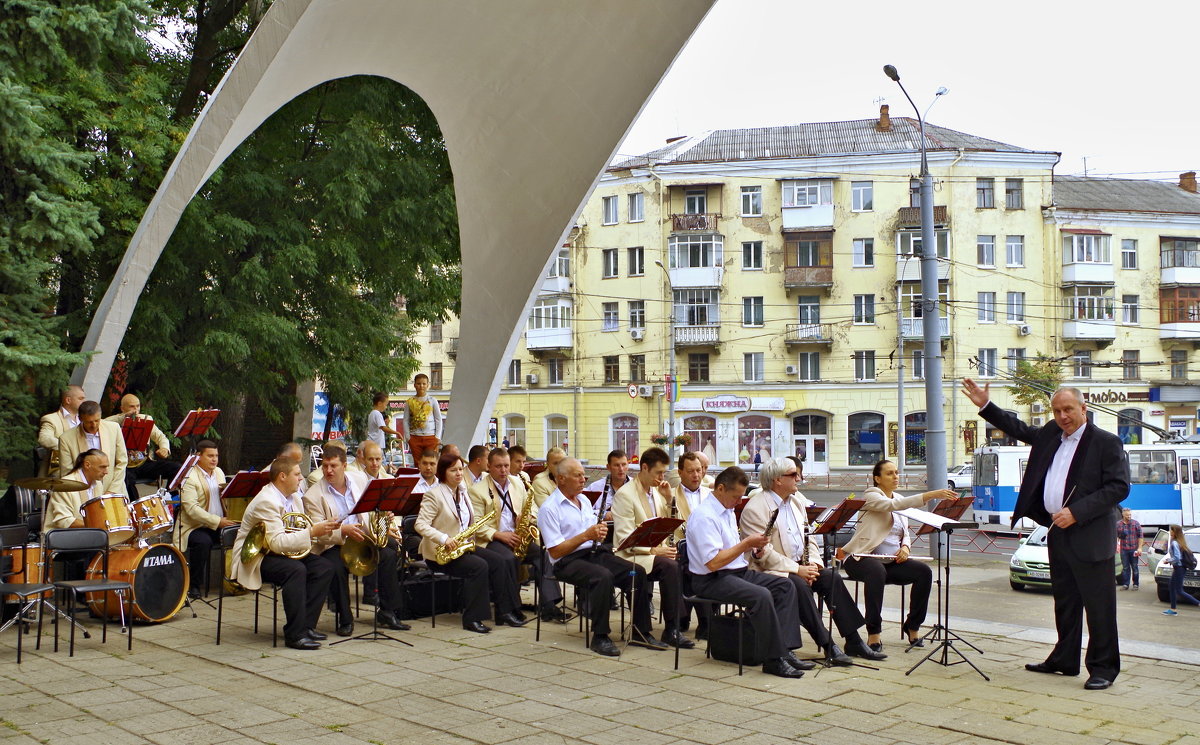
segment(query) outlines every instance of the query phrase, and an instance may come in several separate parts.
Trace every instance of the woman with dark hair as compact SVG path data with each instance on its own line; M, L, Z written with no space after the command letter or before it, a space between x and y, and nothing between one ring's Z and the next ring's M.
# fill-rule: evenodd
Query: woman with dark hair
M1163 611L1164 615L1173 616L1178 614L1176 608L1178 602L1191 605L1200 605L1199 601L1185 590L1183 584L1185 577L1189 570L1189 563L1191 568L1195 568L1196 561L1186 539L1183 529L1180 525L1172 524L1169 528L1170 536L1167 555L1163 560L1169 562L1172 567L1172 573L1169 582L1169 592L1170 608Z
M918 631L925 618L932 584L932 571L928 565L910 558L911 540L906 518L896 513L900 510L921 506L934 499L956 497L954 490L942 489L907 497L893 493L899 482L898 469L892 461L882 460L875 464L872 475L872 485L865 490L854 535L842 550L846 556L843 564L848 576L864 584L865 614L869 648L877 652L883 650L880 638L882 626L881 614L885 584L911 584L908 615L901 625L910 645L923 646Z
M448 574L463 579L462 595L464 607L462 615L463 629L478 633L488 633L491 629L482 622L489 616L489 596L496 604L496 622L503 625L520 626L525 622L519 611L520 601L516 578L517 567L513 555L505 556L484 546L475 545L464 554L438 566ZM459 456L447 453L440 457L437 468L438 483L423 494L420 509L414 527L422 537L419 550L426 561L435 562L437 547L442 546L452 550L457 547L455 537L484 516L473 514L464 479L465 466ZM473 536L463 540L474 542Z

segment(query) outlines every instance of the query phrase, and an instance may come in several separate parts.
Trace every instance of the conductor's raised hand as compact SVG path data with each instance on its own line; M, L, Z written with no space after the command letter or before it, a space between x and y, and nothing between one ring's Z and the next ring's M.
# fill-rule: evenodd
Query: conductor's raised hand
M969 400L979 408L983 408L990 400L989 387L990 389L990 382L981 387L973 380L969 378L962 378L962 390Z

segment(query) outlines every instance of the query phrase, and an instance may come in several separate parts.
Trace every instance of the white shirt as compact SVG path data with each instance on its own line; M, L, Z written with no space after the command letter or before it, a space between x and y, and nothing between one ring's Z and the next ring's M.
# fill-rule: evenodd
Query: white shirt
M776 492L771 492L770 496L774 507L780 511L774 527L788 536L787 545L791 546L792 554L790 558L797 562L801 560L806 539L806 518L799 517L793 502L789 499L785 501Z
M89 449L94 449L101 450L101 439L99 433L93 434L84 432Z
M263 488L271 490L279 501L284 512L304 511L294 506L293 502L294 496L284 495L273 483L269 483Z
M209 493L209 501L208 512L219 517L224 517L223 507L220 498L220 491L219 484L216 479L215 471L211 474L200 468L200 472L206 481Z
M907 530L907 518L894 511L892 515L893 523L892 528L878 546L874 547L869 553L884 556L897 556L901 547L906 544Z
M339 492L330 482L326 482L326 494L332 498L333 502L338 508L338 514L346 524L361 524L361 515L351 514L357 502L360 495L355 495L352 479L347 476L345 480L345 492Z
M700 575L711 574L706 565L721 551L731 548L741 541L733 508L727 508L711 493L690 515L687 522L687 548L690 572ZM748 567L748 562L744 554L736 557L721 570L734 570Z
M594 505L583 495L576 495L577 505L568 499L559 489L555 489L546 499L539 511L538 525L545 548L550 549L584 532L598 521ZM592 547L595 542L588 539L579 545L576 551ZM547 549L546 553L552 564L557 561Z
M468 486L472 486L480 481L487 474L486 470L477 475L475 475L469 468L465 469L467 480L469 481Z
M499 532L510 532L514 530L516 518L513 513L516 507L512 503L508 488L508 481L502 484L492 479L489 485L494 497L500 505Z
M593 482L586 487L584 491L595 492L600 492L600 497L597 498L596 506L607 512L611 510L614 496L616 491L625 485L611 486L611 476L606 476ZM625 483L629 483L627 478Z
M368 439L377 444L381 449L385 449L386 445L386 439L385 434L382 428L387 425L386 419L382 412L378 410L373 410L368 414L367 427L367 433Z
M1055 453L1045 479L1043 491L1044 506L1049 514L1053 515L1061 510L1066 499L1070 495L1065 494L1066 481L1070 467L1087 423L1085 422L1070 436L1063 435L1060 446Z
M686 487L681 485L681 489L685 498L689 506L689 512L694 511L703 500L707 496L712 493L701 486L695 491L689 491Z
M439 483L436 477L428 482L424 481L424 477L419 477L417 484L413 487L412 494L423 494L427 491L435 486Z
M80 422L78 415L69 413L65 408L60 408L59 413L68 425L67 429L78 426Z

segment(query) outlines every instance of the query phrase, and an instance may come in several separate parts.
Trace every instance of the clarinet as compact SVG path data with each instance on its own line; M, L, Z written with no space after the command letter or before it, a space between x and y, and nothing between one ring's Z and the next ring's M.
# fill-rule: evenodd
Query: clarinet
M597 520L595 524L599 525L604 522L605 508L606 498L611 488L611 474L605 478L605 484L600 497L597 503ZM594 541L590 553L593 557L604 550L604 541Z
M777 520L779 512L778 508L772 512L763 533L769 542L775 530L775 524ZM762 549L756 549L752 552L756 559L762 556Z

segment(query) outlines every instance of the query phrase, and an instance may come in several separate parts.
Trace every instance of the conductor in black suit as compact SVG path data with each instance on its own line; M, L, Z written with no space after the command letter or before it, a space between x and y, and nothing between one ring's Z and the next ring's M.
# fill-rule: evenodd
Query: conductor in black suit
M990 402L988 389L967 378L963 380L963 390L985 420L1032 447L1013 515L1013 523L1025 516L1049 528L1048 548L1058 641L1046 661L1025 665L1029 671L1074 676L1079 674L1083 616L1086 609L1089 639L1085 662L1089 675L1084 687L1092 691L1110 687L1120 668L1113 559L1119 503L1127 497L1130 487L1128 463L1119 437L1088 423L1082 393L1076 388L1061 388L1050 398L1054 420L1041 427L1030 426Z

